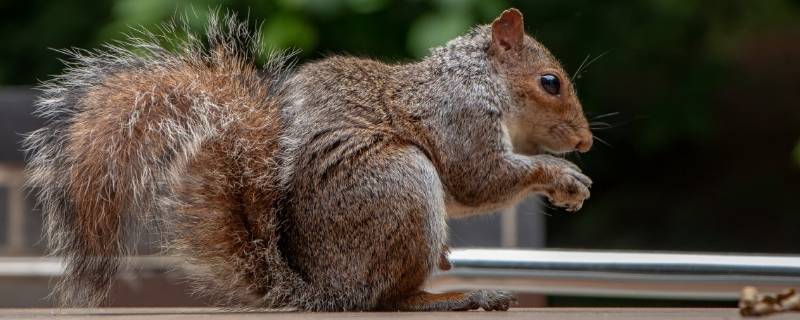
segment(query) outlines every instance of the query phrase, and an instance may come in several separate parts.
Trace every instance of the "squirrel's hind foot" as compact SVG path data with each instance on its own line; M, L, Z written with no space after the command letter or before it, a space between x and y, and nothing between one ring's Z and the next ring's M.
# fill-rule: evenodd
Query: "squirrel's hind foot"
M443 293L435 294L422 291L406 298L395 305L393 309L401 311L464 311L482 309L488 311L505 311L518 300L509 292L498 290L478 290L476 291L461 293Z

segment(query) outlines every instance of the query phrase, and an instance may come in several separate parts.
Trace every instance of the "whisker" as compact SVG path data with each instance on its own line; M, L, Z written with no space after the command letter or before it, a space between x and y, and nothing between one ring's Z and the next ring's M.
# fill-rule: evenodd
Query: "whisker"
M554 210L558 209L556 207L551 205L547 199L543 199L543 201L541 201L543 207L550 210ZM552 217L553 215L549 213L548 214L548 210L541 210L541 213L548 217Z
M593 139L594 139L611 148L613 148L613 146L611 144L604 140L600 138L595 135L593 135Z
M649 118L646 116L639 116L630 119L626 121L624 121L617 123L613 124L614 128L618 128L626 126L636 122L636 121Z
M604 128L608 129L609 128L613 128L613 125L610 124L606 122L590 122L589 124L590 128Z
M591 120L593 120L610 117L612 116L616 116L620 114L620 112L612 112L604 114L603 114L592 117Z
M610 52L610 50L607 50L601 54L590 60L589 60L581 71L584 72L585 72L588 67L593 63ZM580 78L581 73L577 73L572 77L575 78Z
M574 81L575 77L580 73L584 65L588 60L590 58L591 54L588 54L582 62L574 73L570 80L570 81Z
M606 50L606 51L597 56L588 62L584 68L584 69L587 68L593 63L604 56L610 52L610 50Z

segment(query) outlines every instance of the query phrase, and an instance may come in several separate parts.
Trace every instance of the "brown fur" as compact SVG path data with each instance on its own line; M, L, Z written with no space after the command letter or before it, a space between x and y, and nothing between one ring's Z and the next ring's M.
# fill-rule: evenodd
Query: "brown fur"
M283 72L286 60L273 58L265 69L255 68L250 50L260 47L236 19L212 20L207 45L184 43L178 55L146 42L136 47L149 53L144 58L118 48L92 57L75 54L80 63L49 86L39 105L52 123L30 136L32 185L41 188L40 201L46 214L51 251L66 256L67 276L59 289L65 304L96 305L103 302L120 256L126 253L123 240L135 225L155 224L165 235L167 249L190 262L191 277L199 294L210 295L222 306L295 308L305 310L506 310L514 299L509 293L489 290L447 294L431 294L420 290L433 268L449 269L446 220L502 208L531 193L543 193L556 205L577 211L588 196L591 182L573 163L540 152L587 151L592 139L570 80L550 52L523 32L522 14L512 9L503 13L491 26L482 26L432 52L431 56L417 63L391 65L368 59L336 56L306 65L290 75ZM543 91L538 80L545 73L558 75L564 86L556 95Z

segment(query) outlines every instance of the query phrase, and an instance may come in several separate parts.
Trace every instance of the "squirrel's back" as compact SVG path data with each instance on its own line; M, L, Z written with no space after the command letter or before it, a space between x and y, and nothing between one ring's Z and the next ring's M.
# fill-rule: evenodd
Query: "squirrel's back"
M229 291L242 287L238 282L258 279L268 287L280 289L271 279L285 281L288 276L262 275L254 261L277 255L276 243L274 215L254 215L255 206L263 210L275 207L275 158L280 127L278 104L287 61L286 56L270 55L265 68L256 68L255 61L261 44L233 17L211 20L205 42L190 34L187 41L174 42L176 49L167 51L158 42L160 35L143 34L145 40L131 38L125 48L110 46L101 51L67 51L72 59L65 73L42 85L37 112L48 121L46 126L28 136L30 185L35 189L43 213L51 254L65 257L65 275L57 289L62 303L70 305L98 305L105 298L121 256L129 253L124 240L154 221L171 225L165 229L175 234L170 246L198 263L199 283L204 286L229 287L211 291L232 298L246 295ZM270 299L260 286L248 284L247 288L263 299Z

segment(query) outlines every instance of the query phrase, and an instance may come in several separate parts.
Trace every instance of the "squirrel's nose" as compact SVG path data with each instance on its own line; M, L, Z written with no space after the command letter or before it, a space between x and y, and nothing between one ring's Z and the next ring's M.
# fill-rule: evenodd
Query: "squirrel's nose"
M574 148L582 153L588 152L590 150L593 143L593 138L591 134L591 133L584 135L580 138Z

